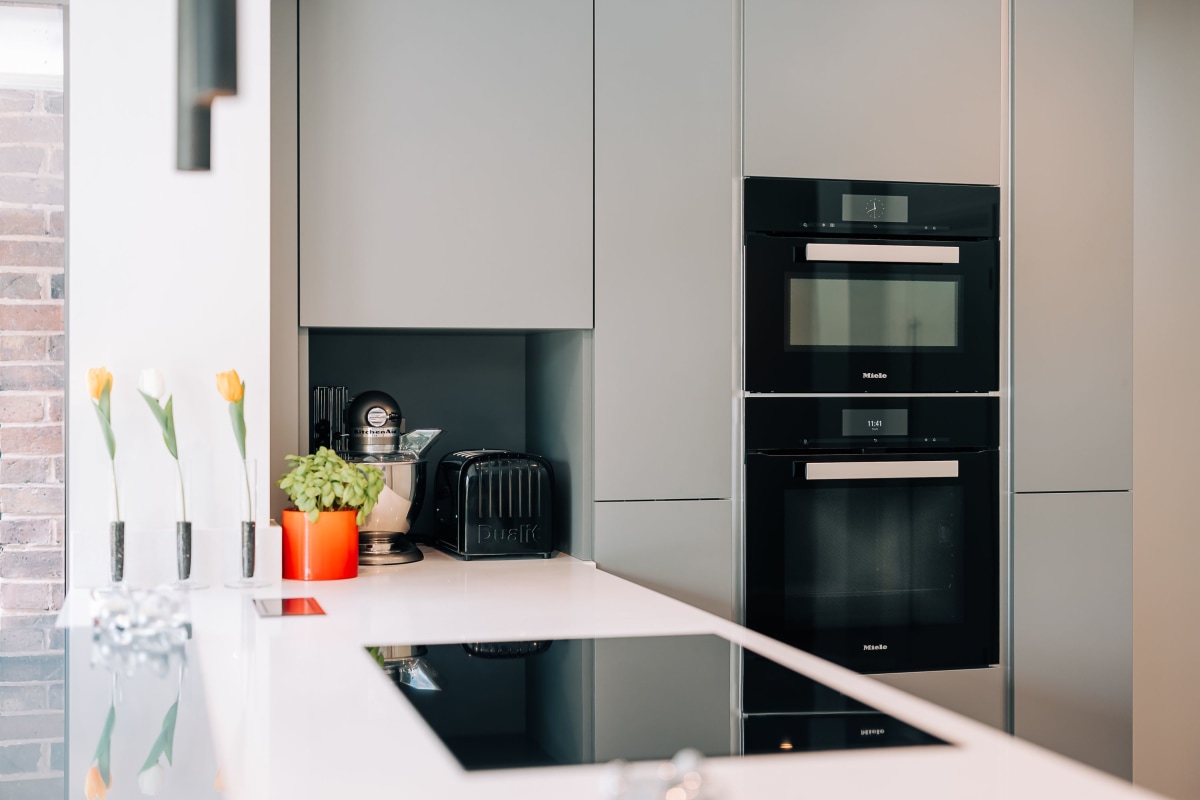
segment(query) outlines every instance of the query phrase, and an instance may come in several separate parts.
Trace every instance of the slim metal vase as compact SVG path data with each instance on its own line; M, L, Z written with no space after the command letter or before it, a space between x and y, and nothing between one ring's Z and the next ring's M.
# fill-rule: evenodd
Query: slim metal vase
M123 582L124 564L124 521L111 521L110 526L110 574L111 582L118 583Z
M255 578L255 545L256 523L252 521L242 521L241 526L241 573L244 580Z
M177 572L179 581L185 581L189 579L191 574L192 548L192 526L190 521L179 521L176 526L177 546Z

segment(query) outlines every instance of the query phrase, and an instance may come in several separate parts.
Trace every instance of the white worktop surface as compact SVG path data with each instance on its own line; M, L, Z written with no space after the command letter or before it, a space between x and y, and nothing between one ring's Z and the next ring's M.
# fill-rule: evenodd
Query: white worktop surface
M715 632L946 740L957 746L785 754L707 760L707 777L726 800L783 796L826 798L1015 798L1048 797L1126 798L1154 796L1111 777L614 576L564 555L552 559L462 562L428 549L422 563L366 571L354 580L311 583L288 581L248 592L215 587L191 594L190 608L213 734L229 797L265 799L334 797L519 798L526 800L603 797L603 765L466 773L362 647L370 644L549 639ZM249 596L316 597L326 616L259 619ZM62 623L90 625L86 604L69 596Z

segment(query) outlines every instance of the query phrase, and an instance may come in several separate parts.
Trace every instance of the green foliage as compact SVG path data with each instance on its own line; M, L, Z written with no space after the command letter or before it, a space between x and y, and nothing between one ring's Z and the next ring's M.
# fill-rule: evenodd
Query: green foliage
M357 510L356 524L361 525L373 509L384 486L382 471L374 467L348 463L327 447L320 447L316 453L305 456L290 455L285 458L292 468L276 483L286 493L298 510L306 513L310 521L316 522L320 511Z
M173 396L168 397L165 407L160 405L158 400L139 389L139 393L144 398L162 429L164 442L172 458L178 460L174 419L173 414Z

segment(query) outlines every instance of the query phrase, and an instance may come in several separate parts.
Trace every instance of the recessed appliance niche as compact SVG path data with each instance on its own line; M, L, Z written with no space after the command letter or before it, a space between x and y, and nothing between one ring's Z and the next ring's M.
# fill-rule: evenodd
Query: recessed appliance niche
M583 370L577 368L590 352L590 331L519 332L308 329L308 375L302 390L306 399L314 386L345 386L350 397L368 390L382 391L394 398L403 412L408 431L427 428L445 431L424 455L430 478L442 457L456 451L487 448L539 454L553 462L555 474L555 527L559 532L558 549L571 553L584 545L579 512L584 500L577 479L584 454L590 420L580 414ZM424 509L413 522L408 538L426 545L435 541L433 480L426 480Z

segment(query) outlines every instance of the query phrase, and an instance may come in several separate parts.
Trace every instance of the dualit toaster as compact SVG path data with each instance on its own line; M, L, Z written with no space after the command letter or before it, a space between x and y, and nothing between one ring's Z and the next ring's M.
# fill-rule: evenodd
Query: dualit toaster
M445 455L438 465L435 483L437 545L464 558L517 555L550 557L554 549L552 518L553 477L550 463L541 456L498 450L466 450Z

